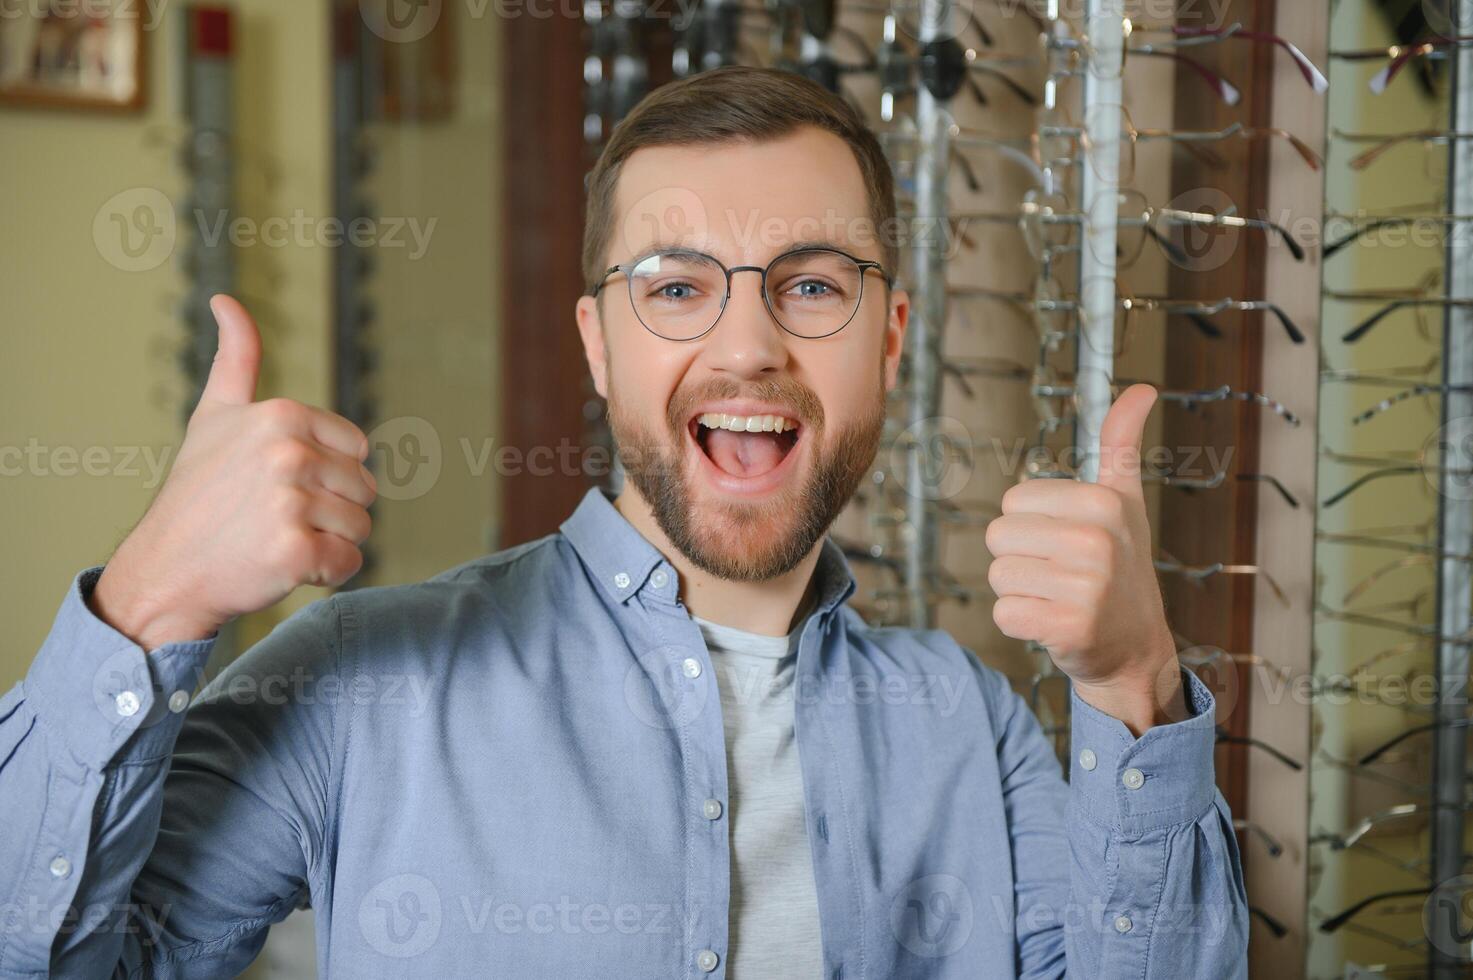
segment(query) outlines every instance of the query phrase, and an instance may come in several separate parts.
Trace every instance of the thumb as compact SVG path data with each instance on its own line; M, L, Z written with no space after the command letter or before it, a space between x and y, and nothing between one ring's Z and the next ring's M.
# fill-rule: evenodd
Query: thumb
M1112 404L1101 426L1100 433L1100 460L1098 482L1127 495L1139 498L1143 497L1141 478L1141 449L1145 425L1157 397L1156 389L1148 384L1139 383L1129 386Z
M261 341L257 326L241 303L224 293L211 297L210 305L218 326L218 348L200 401L228 404L247 404L254 400L261 362Z

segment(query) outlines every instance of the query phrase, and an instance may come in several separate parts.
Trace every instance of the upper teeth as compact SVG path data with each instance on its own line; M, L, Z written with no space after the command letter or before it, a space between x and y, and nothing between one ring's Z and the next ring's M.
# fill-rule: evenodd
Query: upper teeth
M720 428L736 431L756 432L763 431L781 432L797 428L797 422L781 416L769 415L744 416L719 413L704 413L697 418L700 424L709 428Z

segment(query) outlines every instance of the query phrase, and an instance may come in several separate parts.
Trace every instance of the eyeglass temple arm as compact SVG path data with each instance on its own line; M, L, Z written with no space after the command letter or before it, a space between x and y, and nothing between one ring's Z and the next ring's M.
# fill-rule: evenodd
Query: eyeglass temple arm
M1368 765L1402 742L1420 733L1441 728L1465 728L1473 723L1473 718L1461 718L1443 722L1432 722L1418 725L1400 733L1396 736L1372 750L1361 758L1359 765Z
M1233 735L1222 726L1218 724L1216 738L1218 742L1229 744L1239 744L1260 749L1295 771L1302 771L1303 765L1271 745L1258 739L1250 737Z
M1145 56L1168 58L1186 67L1211 87L1225 105L1236 106L1241 100L1241 92L1223 76L1210 69L1195 59L1174 51L1139 51L1135 53Z
M1473 384L1444 385L1436 384L1419 384L1389 396L1352 418L1352 424L1361 424L1399 403L1420 395L1447 392L1462 392L1473 391Z
M1280 480L1270 474L1250 473L1238 473L1236 479L1250 481L1265 482L1271 485L1288 504L1292 508L1297 509L1300 505L1298 500Z
M1388 304L1347 332L1342 337L1342 341L1346 343L1356 343L1387 317L1401 309L1410 305L1414 305L1415 301L1403 299L1394 301Z
M1356 903L1340 913L1325 920L1319 926L1320 931L1329 933L1337 931L1351 919L1369 906L1388 899L1413 897L1425 895L1432 891L1428 886L1414 889L1406 889L1382 893L1371 896Z
M1241 30L1241 24L1235 24L1223 28L1212 28L1180 26L1173 27L1173 33L1179 36L1186 37L1215 35L1221 39L1236 37L1254 42L1271 43L1285 50L1295 62L1301 73L1316 93L1322 94L1328 90L1329 85L1327 77L1299 47L1286 39L1267 33Z
M1325 507L1333 506L1363 486L1374 480L1388 476L1413 474L1423 472L1419 466L1388 467L1365 474L1357 478L1344 488L1323 501L1320 506Z

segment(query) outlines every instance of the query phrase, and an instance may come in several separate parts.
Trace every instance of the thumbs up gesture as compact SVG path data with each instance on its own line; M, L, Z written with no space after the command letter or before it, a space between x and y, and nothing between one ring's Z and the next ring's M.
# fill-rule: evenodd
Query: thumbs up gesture
M1011 486L1002 497L1002 515L988 525L985 542L994 557L987 577L997 596L992 617L1004 635L1041 643L1084 700L1125 723L1136 736L1151 726L1186 717L1175 646L1167 623L1156 573L1139 467L1142 434L1157 393L1150 385L1136 384L1122 393L1109 410L1100 431L1100 470L1097 484L1057 479L1034 479Z
M210 301L219 329L219 345L208 379L169 474L148 511L107 563L91 597L93 611L148 651L168 642L205 638L234 617L270 606L303 584L338 585L362 567L360 545L369 535L371 523L367 509L376 495L376 481L362 463L370 452L366 435L340 415L283 398L254 401L261 360L261 335L249 314L235 299L219 294Z

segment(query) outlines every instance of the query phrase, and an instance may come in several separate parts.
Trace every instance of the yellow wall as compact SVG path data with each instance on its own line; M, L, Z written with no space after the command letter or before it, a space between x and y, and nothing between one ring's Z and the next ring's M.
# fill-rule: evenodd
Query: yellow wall
M171 352L184 330L173 310L186 285L177 266L188 218L180 207L181 238L173 259L150 271L124 271L108 261L114 246L94 238L94 217L118 193L129 206L143 190L158 189L179 206L186 181L174 150L182 130L178 58L184 6L169 5L158 29L148 33L150 101L143 115L120 117L52 110L0 110L0 167L8 177L0 194L0 323L6 350L0 361L0 447L46 446L42 468L22 463L21 475L0 475L0 592L12 641L0 655L0 691L20 679L48 630L70 579L81 567L105 561L150 503L157 487L145 464L131 475L123 465L137 446L168 462L178 446L184 388ZM374 582L418 579L481 553L497 500L493 473L471 474L457 443L462 435L478 445L496 422L493 378L497 299L494 230L499 217L498 91L493 83L494 17L458 23L459 111L445 124L385 129L378 135L383 163L369 188L378 213L437 219L427 254L411 262L402 254L380 249L374 294L380 310L381 414L426 416L445 434L447 466L432 491L414 501L379 501L374 540L383 560ZM236 121L239 138L237 197L242 216L330 216L330 38L327 0L253 0L236 4ZM309 243L241 248L239 291L262 325L266 363L258 398L282 395L325 406L331 396L331 248ZM241 621L240 647L247 646L292 610L326 592L305 587L277 607ZM105 475L56 476L58 446L111 461Z

